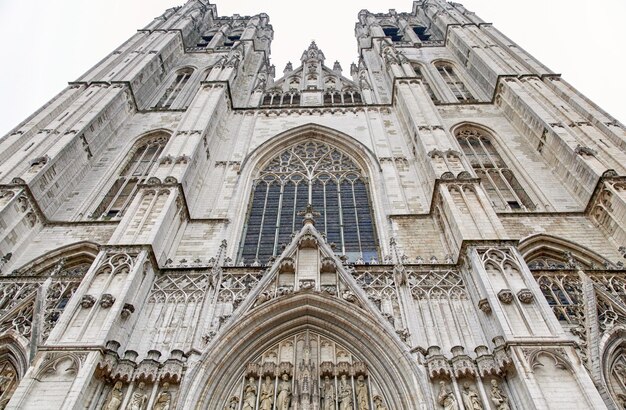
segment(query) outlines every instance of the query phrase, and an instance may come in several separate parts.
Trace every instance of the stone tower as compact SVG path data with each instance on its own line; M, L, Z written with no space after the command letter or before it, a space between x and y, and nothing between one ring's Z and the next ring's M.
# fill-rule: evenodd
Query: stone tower
M338 63L330 64L315 42L306 47L296 68L290 62L279 79L268 57L274 32L267 15L223 17L206 1L190 0L183 6L166 11L0 140L0 409L43 409L431 410L622 409L626 403L626 148L626 128L493 27L459 4L437 0L414 1L411 12L359 13L355 29L360 59L345 73Z

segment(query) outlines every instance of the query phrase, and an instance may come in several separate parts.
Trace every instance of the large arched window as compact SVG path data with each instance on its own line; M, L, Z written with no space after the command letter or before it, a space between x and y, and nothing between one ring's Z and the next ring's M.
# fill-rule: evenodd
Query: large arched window
M534 205L522 187L495 148L487 134L473 127L463 127L457 130L455 134L462 149L481 181L495 208L499 210L525 211L535 209Z
M113 185L93 215L96 217L101 217L106 219L121 216L130 203L140 184L145 183L150 173L156 164L159 157L169 138L168 134L161 132L144 138L135 144L129 155L130 158L120 173L119 177Z
M456 98L458 102L471 102L476 100L466 86L460 78L451 64L446 62L438 62L434 64L443 79Z
M183 68L178 71L174 79L170 85L165 91L157 103L155 108L165 109L169 109L175 101L191 77L194 71L192 68Z
M265 166L255 183L243 239L239 254L245 263L267 263L270 258L281 253L282 245L290 242L292 234L301 228L301 218L297 215L310 203L322 215L316 219L316 229L326 234L329 243L334 243L336 252L344 255L353 262L362 257L366 261L378 255L376 235L367 183L362 171L350 157L336 148L322 142L308 141L293 146L283 151Z

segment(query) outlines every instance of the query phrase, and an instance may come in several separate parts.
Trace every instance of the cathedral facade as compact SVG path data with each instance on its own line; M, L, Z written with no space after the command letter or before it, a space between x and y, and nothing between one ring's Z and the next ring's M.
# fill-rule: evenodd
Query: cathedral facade
M316 44L304 45L299 64L288 64L278 77L269 59L273 31L267 14L222 16L206 1L192 0L166 11L0 140L0 409L400 410L625 409L626 400L626 128L492 26L461 5L440 0L415 1L410 12L358 13L355 31L360 59L347 70L329 62Z

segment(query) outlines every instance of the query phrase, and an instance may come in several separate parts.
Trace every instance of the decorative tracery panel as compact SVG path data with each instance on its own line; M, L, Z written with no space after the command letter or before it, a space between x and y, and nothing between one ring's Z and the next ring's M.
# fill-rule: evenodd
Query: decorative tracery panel
M626 408L626 350L623 346L617 349L613 357L609 358L608 371L606 375L606 380L608 388L616 403L621 407L618 408Z
M535 277L546 299L553 310L556 317L561 321L574 325L581 324L584 320L584 304L582 286L580 278L577 274L563 273L555 273L543 272Z
M401 331L405 329L405 324L402 316L398 293L393 273L386 271L381 271L373 269L369 269L364 271L355 271L353 275L358 283L365 291L369 299L373 301L383 315L394 327L397 331Z
M140 353L145 353L152 350L170 351L176 349L185 351L193 345L194 336L197 331L197 324L202 321L201 312L209 284L209 275L205 274L181 273L172 272L159 276L155 281L148 297L146 306L141 311L142 323L150 323L143 332L139 332L133 335L133 341L138 347L134 348Z
M306 331L296 335L288 337L248 363L239 380L232 388L230 397L224 405L224 409L253 410L286 410L309 409L334 410L338 409L365 410L385 408L386 401L377 382L370 374L366 362L339 343L313 332Z
M336 148L322 142L308 141L293 146L283 151L265 166L255 183L240 251L240 259L251 264L264 264L281 252L282 246L289 243L292 235L301 227L301 219L297 214L311 204L321 214L316 220L318 229L326 235L328 242L334 244L338 252L355 261L360 258L367 260L379 255L367 181L364 174L351 157Z

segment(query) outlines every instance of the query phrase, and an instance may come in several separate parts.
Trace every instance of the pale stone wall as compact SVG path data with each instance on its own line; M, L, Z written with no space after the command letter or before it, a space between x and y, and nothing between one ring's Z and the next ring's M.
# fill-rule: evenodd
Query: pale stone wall
M414 3L412 13L359 13L356 31L361 60L350 69L352 80L324 64L324 56L314 43L303 54L301 67L290 67L281 79L267 60L273 32L267 15L220 17L214 6L190 0L184 6L166 11L3 138L0 142L0 371L0 407L27 408L102 409L107 403L130 409L137 400L146 409L168 401L170 408L242 408L246 389L260 392L268 375L277 393L283 382L292 387L292 409L318 408L328 391L323 376L335 383L337 399L348 379L363 409L449 409L471 395L485 410L518 409L621 408L626 397L626 272L623 264L626 253L626 128L498 31L459 4L438 0ZM304 213L305 224L276 259L264 267L239 261L254 182L265 165L286 147L314 138L348 154L366 177L380 254L370 263L345 263L312 223L313 213ZM462 127L474 127L491 142L534 206L525 209L500 209L454 134ZM168 140L124 212L108 220L95 213L141 139L156 132ZM364 103L333 105L323 102L331 83L359 93ZM155 108L183 67L194 71L169 108ZM303 100L292 106L263 106L265 94L299 92ZM434 64L448 63L466 91L453 90ZM400 41L384 34L391 26L399 29ZM425 81L439 101L432 102Z

